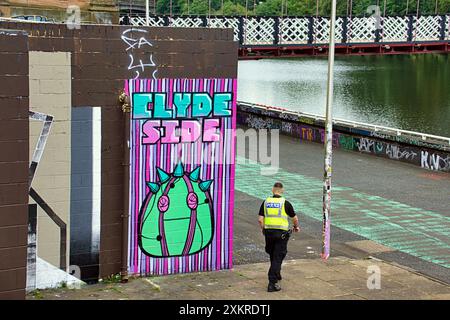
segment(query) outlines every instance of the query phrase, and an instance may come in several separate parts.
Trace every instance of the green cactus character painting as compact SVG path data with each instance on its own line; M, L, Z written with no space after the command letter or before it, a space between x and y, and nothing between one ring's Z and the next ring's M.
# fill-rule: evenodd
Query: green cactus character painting
M138 221L138 244L143 253L152 257L171 257L192 255L205 249L212 242L214 221L213 206L211 195L209 190L213 180L201 181L199 177L201 168L197 167L193 171L186 173L181 162L176 165L171 175L160 168L156 168L159 181L155 182L147 182L150 191L146 196L140 210Z

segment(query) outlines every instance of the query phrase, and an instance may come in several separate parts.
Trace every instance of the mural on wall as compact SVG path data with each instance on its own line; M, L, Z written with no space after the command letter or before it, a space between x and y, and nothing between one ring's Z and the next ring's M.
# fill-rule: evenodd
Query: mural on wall
M165 257L186 255L198 252L205 248L210 242L213 237L214 215L211 196L209 190L212 180L203 181L199 180L199 174L201 167L198 167L188 174L184 173L183 165L181 161L170 176L160 168L156 168L160 183L148 182L150 190L141 208L138 221L138 240L140 249L147 255L157 257Z
M234 133L236 118L236 79L140 79L125 81L125 92L131 97L132 113L130 136L131 149L129 255L129 272L137 274L166 274L224 269L232 267L232 229L234 193L234 168L235 150Z

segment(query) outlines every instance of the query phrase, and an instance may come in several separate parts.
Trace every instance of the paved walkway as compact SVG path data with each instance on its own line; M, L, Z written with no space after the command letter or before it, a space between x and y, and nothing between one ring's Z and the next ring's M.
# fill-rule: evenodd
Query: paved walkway
M422 299L450 299L450 286L430 279L415 273L403 267L391 264L375 259L356 260L343 257L335 257L325 262L320 259L302 259L286 261L283 267L282 291L273 293L266 292L267 284L266 275L268 263L249 264L236 266L233 270L229 270L157 277L131 279L127 284L115 283L100 283L95 285L85 286L79 290L65 288L35 292L29 295L27 299L88 299L92 300L109 299L172 299L177 300L202 299L225 299L255 299L259 300L270 299ZM373 268L378 267L381 273L381 288L369 290L367 286L368 268Z
M333 156L332 212L331 217L333 237L337 228L363 238L376 242L390 249L380 254L383 260L392 260L442 279L450 279L450 173L428 171L412 165L360 153L336 149ZM253 218L261 202L270 192L270 188L276 180L282 181L285 186L287 199L291 201L302 220L307 220L308 227L322 220L323 157L323 145L300 141L295 138L280 135L280 170L274 175L260 175L265 166L239 157L236 167L236 185L237 194L235 218L236 222ZM332 241L332 248L339 242L345 243L349 240L341 239L338 234ZM308 233L320 241L320 230ZM257 144L246 145L247 151L255 151Z
M333 189L333 200L332 205L333 213L332 220L334 225L380 243L384 245L434 263L450 268L450 218L441 214L432 211L414 207L404 203L365 193L349 187L345 187L334 184ZM283 182L286 190L286 196L298 211L314 219L321 219L323 180L296 173L289 172L280 168L276 176L267 176L261 175L262 165L247 160L245 164L242 159L236 166L236 189L257 198L264 199L267 195L267 186L272 186L275 178Z

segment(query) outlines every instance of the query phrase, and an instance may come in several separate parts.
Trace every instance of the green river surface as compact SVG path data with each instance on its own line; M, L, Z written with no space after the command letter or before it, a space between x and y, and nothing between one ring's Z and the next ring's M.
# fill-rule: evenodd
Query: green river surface
M366 56L346 56L336 57L335 64L333 117L338 118L450 137L450 54L417 54L415 55ZM238 69L238 100L274 106L321 115L325 115L327 68L327 57L309 57L290 59L271 59L240 61Z

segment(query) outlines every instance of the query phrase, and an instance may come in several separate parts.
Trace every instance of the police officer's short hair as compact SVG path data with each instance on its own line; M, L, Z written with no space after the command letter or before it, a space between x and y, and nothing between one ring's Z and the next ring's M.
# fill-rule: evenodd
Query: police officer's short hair
M273 188L277 188L282 189L283 188L283 184L280 182L275 182L275 185L274 183Z

